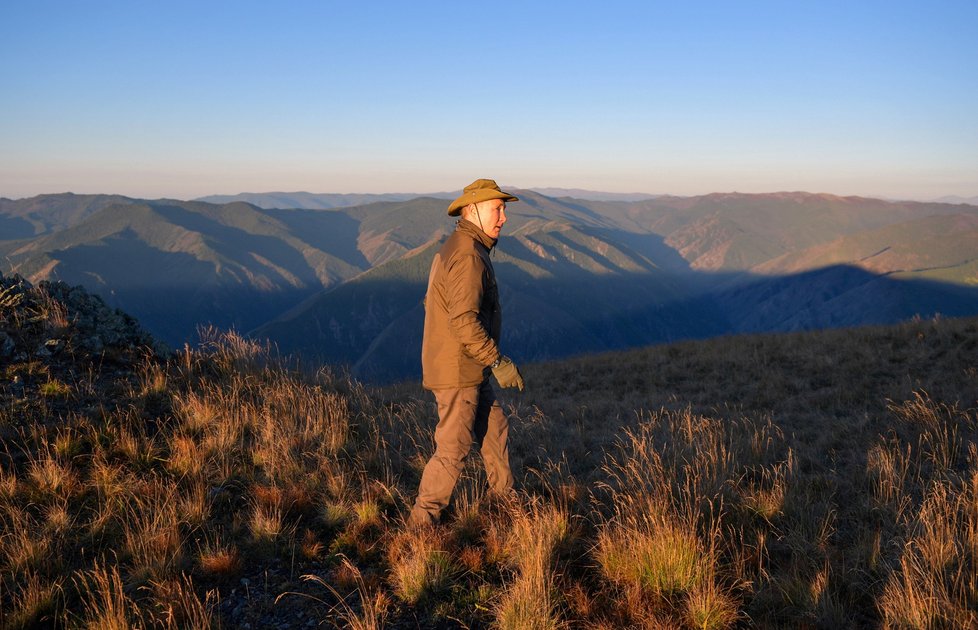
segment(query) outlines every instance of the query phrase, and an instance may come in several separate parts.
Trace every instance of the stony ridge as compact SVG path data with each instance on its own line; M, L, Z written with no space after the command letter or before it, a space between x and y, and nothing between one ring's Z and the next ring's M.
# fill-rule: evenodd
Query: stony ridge
M134 318L120 310L111 308L99 296L88 293L81 285L72 287L63 282L42 281L35 286L18 275L6 276L0 275L0 360L16 362L35 360L47 360L57 355L66 355L78 360L97 358L126 361L148 353L164 356L169 352L165 345L153 338Z
M0 276L0 400L4 400L14 422L0 426L0 437L39 426L65 423L70 416L98 417L138 380L138 373L149 364L157 364L172 354L166 346L152 337L134 318L119 310L111 308L99 297L78 286L73 287L61 282L43 282L33 285L19 276Z

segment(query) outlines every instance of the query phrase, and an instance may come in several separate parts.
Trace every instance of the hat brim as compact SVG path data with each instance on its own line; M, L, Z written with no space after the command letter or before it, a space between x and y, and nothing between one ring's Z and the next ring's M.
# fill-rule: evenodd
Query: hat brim
M448 216L457 216L461 214L461 209L470 204L477 203L494 199L501 199L507 202L512 202L519 201L518 197L502 191L490 189L482 189L464 193L453 201L448 208Z

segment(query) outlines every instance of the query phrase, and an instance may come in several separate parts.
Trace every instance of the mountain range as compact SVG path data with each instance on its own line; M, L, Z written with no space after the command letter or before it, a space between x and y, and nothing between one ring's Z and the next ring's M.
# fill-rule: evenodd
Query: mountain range
M492 258L499 278L504 317L503 349L518 362L750 331L780 331L892 322L918 316L978 314L978 205L889 201L798 192L765 194L722 193L703 196L585 199L519 190L520 202L508 205L509 220ZM425 284L431 259L454 222L445 213L447 195L359 200L344 196L268 193L263 202L279 198L283 207L264 207L243 201L142 200L108 195L50 195L20 200L0 200L0 271L21 274L34 282L54 278L85 286L136 317L171 345L193 340L200 325L234 328L274 341L282 351L348 366L361 377L381 382L417 376Z
M461 191L440 192L421 195L412 193L352 194L322 193L301 192L240 193L233 195L212 195L201 197L195 200L211 203L222 204L238 201L246 202L265 209L284 208L333 209L387 201L404 201L422 196L443 199L454 199ZM565 197L593 201L636 201L654 198L658 196L644 193L616 193L578 189L556 188L533 188L532 191L551 197Z

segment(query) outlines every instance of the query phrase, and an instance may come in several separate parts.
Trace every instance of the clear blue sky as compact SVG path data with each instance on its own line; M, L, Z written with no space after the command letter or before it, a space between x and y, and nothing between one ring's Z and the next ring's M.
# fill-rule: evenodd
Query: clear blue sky
M208 194L281 190L323 192L427 192L457 189L479 176L521 187L549 186L681 194L791 190L915 198L978 194L978 1L926 1L520 2L208 2L4 0L0 5L0 196L16 198L50 192L97 192L185 198Z

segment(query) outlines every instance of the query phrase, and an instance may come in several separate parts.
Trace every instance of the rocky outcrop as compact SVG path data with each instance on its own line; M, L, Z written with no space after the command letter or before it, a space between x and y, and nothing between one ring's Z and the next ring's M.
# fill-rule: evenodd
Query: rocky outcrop
M111 308L98 296L89 293L80 286L72 287L62 282L42 281L35 286L19 276L4 276L0 273L0 364L19 363L34 360L48 361L60 356L75 361L93 360L129 362L148 354L161 357L169 354L169 350L145 331L135 319L120 310Z

